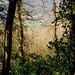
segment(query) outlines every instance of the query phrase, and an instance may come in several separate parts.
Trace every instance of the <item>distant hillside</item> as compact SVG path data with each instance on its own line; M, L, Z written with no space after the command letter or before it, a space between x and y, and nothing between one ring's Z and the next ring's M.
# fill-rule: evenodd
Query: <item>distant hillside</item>
M34 18L36 22L38 18L40 20L37 22L41 22L39 21L42 20L46 23L51 23L49 22L53 21L53 11L52 13L53 3L52 5L53 0L26 0L25 2L27 3L22 6L24 6L26 10L28 10L33 17L33 20ZM56 0L56 4L58 7L59 3L59 0ZM25 0L23 0L23 1L24 1Z
M29 10L29 13L33 16L33 20L30 20L23 23L28 24L34 24L32 23L37 24L39 23L44 25L47 24L48 24L53 21L53 13L52 9L53 7L53 3L52 5L53 0L24 0L22 1L27 3L22 6L25 8L28 12ZM57 7L59 4L59 0L55 0L56 2ZM5 0L1 0L7 3L9 1Z

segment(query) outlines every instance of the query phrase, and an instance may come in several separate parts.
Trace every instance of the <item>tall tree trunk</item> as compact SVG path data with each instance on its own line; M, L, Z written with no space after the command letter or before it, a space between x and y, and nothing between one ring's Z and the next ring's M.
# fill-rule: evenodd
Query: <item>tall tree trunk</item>
M19 44L20 56L23 56L23 29L22 24L21 13L20 14L21 8L21 4L22 0L18 0L17 7L17 14L18 20L19 30L18 28L19 34L19 43L21 44Z
M57 39L56 34L56 27L57 23L56 18L56 7L55 0L53 0L53 8L54 20L54 41L55 43Z
M75 41L75 18L74 20L75 16L73 15L75 15L74 11L75 13L74 9L73 5L74 6L73 2L74 4L74 1L71 1L71 7L72 7L71 11L71 15L73 22L71 24L71 35L69 36L74 36L72 39L71 37L71 42L74 42ZM71 75L74 75L75 73L75 42L72 50L73 52L73 60L74 60L72 64L73 64L73 66L71 70Z
M73 66L71 70L71 75L74 75L75 73L75 43L72 50L73 52L73 60L74 60L72 64L73 64ZM74 36L72 39L71 37L71 42L75 41L75 28L75 23L72 23L71 26L72 27L71 30L71 36Z
M4 46L5 44L4 49L4 59L3 64L2 75L9 75L9 71L10 63L11 54L12 46L12 29L14 16L16 7L16 4L17 0L9 0L9 6L7 18L5 30L5 37L4 44L5 42Z

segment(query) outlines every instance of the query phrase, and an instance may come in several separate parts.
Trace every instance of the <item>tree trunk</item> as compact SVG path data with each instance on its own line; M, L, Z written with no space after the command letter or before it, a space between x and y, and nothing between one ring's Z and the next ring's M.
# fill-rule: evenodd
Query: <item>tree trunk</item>
M74 36L72 39L71 37L71 42L74 42L75 41L75 18L74 20L75 16L73 15L75 15L74 11L75 13L74 8L74 3L73 5L74 1L71 1L71 5L72 9L71 12L73 23L71 23L71 35L69 36ZM71 70L71 75L74 75L75 73L75 42L72 50L73 52L73 60L74 60L72 64L73 66Z
M4 59L3 64L2 75L9 75L9 71L10 63L11 54L12 46L12 29L14 16L16 7L16 4L17 0L9 0L9 6L7 18L5 30L5 35L4 46L5 44L4 49Z
M21 44L19 44L20 56L23 56L23 29L22 24L21 13L20 14L21 8L21 4L22 0L19 0L17 4L17 13L18 21L19 29L18 27L19 35L19 43Z
M73 58L74 60L72 64L73 64L73 66L71 70L71 75L74 75L75 71L75 44L72 50L74 54L73 53ZM71 26L72 27L71 32L71 36L74 36L72 39L71 37L71 42L75 41L75 28L75 23L72 23Z
M55 43L57 39L56 34L56 27L57 23L56 18L56 7L55 0L53 0L53 8L54 20L54 41Z

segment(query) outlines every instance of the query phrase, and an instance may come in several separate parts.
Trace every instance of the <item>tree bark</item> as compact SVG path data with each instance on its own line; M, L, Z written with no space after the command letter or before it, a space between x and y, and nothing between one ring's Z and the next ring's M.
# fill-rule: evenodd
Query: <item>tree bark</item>
M9 75L9 71L10 63L11 54L12 46L12 29L14 16L16 7L16 4L17 0L9 0L9 5L7 18L5 30L5 35L4 46L5 44L4 49L4 58L3 62L2 75Z
M74 75L75 73L75 44L72 50L73 52L73 57L74 61L72 63L73 66L71 70L71 75ZM71 35L69 36L74 36L72 39L71 37L71 42L75 41L75 27L75 23L72 23L71 26Z
M75 16L73 15L75 15L74 11L75 13L74 8L75 5L73 3L75 2L72 0L71 3L71 8L72 6L71 12L73 23L71 23L71 35L69 36L74 36L72 39L71 37L71 42L74 42L75 41L75 18L74 20ZM73 52L73 58L74 60L72 64L73 66L71 70L71 75L74 75L75 73L75 42L72 50Z
M54 41L55 43L57 39L56 34L56 27L57 23L56 18L56 7L55 0L53 0L53 8L54 20Z
M18 21L19 29L18 27L19 35L19 43L21 44L19 44L20 56L23 56L23 29L22 24L21 13L20 14L21 8L21 4L22 0L19 0L17 4L17 13Z

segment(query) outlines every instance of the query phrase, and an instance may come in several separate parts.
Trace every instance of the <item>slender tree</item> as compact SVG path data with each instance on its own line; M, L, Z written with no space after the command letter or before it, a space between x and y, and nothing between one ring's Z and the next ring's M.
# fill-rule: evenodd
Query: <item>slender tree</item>
M56 7L55 0L53 0L53 8L54 20L54 42L56 42L56 37L57 39L56 34L56 27L57 23L56 18Z
M7 18L5 30L5 37L4 44L5 42L4 46L5 44L4 49L4 59L3 64L2 75L9 75L9 71L10 63L11 54L12 46L12 29L14 16L16 7L16 4L17 0L9 0L9 5Z
M22 0L18 0L17 5L17 13L18 21L19 29L18 27L19 35L19 45L20 55L23 56L23 28L22 24L21 13L20 14L21 8L21 4Z

